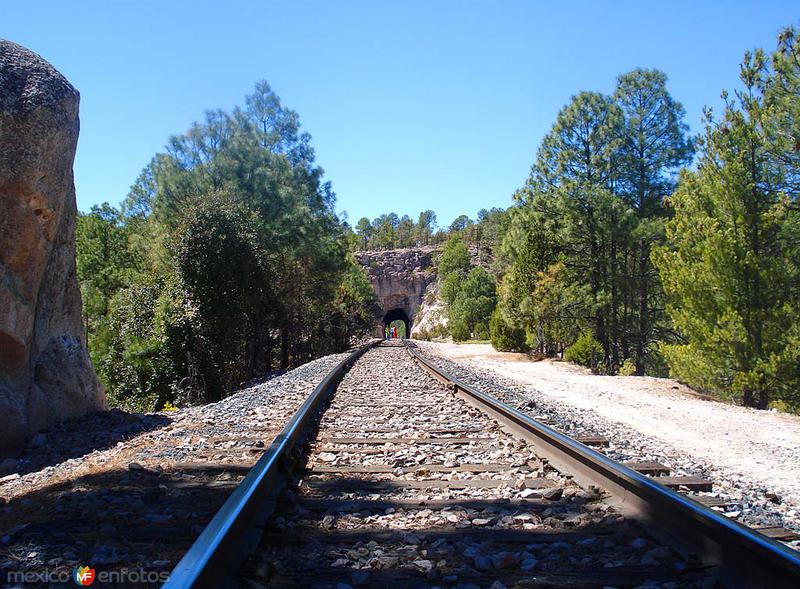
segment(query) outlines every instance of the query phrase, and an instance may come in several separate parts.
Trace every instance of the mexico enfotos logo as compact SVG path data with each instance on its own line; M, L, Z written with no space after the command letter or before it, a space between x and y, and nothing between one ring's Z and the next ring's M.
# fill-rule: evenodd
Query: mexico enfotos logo
M87 565L73 568L72 571L66 570L11 571L6 574L6 583L11 586L18 585L41 584L67 584L71 582L78 586L90 586L96 581L101 584L111 583L124 584L164 584L169 578L170 573L166 571L157 571L140 569L132 569L124 568L117 571L97 571Z

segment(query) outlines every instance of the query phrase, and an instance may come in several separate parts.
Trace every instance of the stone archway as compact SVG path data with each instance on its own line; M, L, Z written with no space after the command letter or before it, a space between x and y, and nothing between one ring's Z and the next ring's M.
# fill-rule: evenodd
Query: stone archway
M393 322L398 320L403 322L405 326L405 330L406 338L410 337L411 331L411 321L405 310L401 308L393 308L386 313L383 318L383 323L384 329Z
M396 311L401 311L405 317L396 317L391 320L402 320L406 327L406 336L410 337L416 313L422 302L426 289L435 279L435 272L433 268L433 258L434 248L412 248L408 249L357 252L356 256L372 285L377 299L382 309L383 318ZM388 323L382 321L380 314L376 319L374 335L378 337L384 337L384 328Z

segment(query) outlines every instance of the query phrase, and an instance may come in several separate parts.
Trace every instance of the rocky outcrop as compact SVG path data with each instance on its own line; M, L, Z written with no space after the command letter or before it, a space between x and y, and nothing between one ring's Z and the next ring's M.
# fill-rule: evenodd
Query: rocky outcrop
M89 359L81 316L81 300L76 277L75 244L76 202L72 169L79 129L78 111L79 94L64 77L38 55L14 43L0 40L0 379L0 452L6 452L20 445L27 436L56 422L105 407L105 397Z
M447 305L441 300L440 295L441 280L436 280L427 286L422 303L418 309L416 315L413 336L416 339L433 339L442 338L447 332L448 317L447 312Z
M389 315L394 311L401 311L407 318L412 334L414 329L415 316L428 286L435 280L435 272L433 268L433 255L436 249L427 247L405 249L357 252L356 256L372 284L383 311L381 322L376 327L376 335L382 334L384 317L396 318L398 315Z

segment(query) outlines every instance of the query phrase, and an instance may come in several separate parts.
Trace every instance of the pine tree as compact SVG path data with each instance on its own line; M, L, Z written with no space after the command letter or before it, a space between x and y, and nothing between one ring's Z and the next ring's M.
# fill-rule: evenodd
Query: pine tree
M673 374L699 388L740 398L745 405L767 408L771 393L786 389L785 371L798 352L791 340L797 321L794 311L798 281L797 265L790 243L797 238L797 213L780 187L784 185L780 167L775 163L763 125L768 115L759 88L765 71L762 54L746 55L741 76L744 88L733 100L726 97L725 113L717 123L708 112L697 172L685 171L670 202L676 216L667 225L668 246L655 249L653 259L658 266L668 298L668 311L687 343L663 346Z
M436 213L429 209L420 213L417 225L417 238L419 242L425 245L429 245L436 225Z
M636 69L619 77L614 95L615 103L621 107L624 122L618 160L619 185L618 191L636 212L638 223L631 237L632 247L629 273L632 279L628 286L631 297L623 296L622 324L633 333L634 345L633 355L636 365L636 374L644 375L647 355L652 343L659 338L659 326L664 324L662 295L657 273L651 266L649 257L652 244L661 242L663 234L663 220L667 213L662 201L674 190L674 177L676 170L690 160L693 148L687 137L688 127L683 121L685 114L683 107L671 97L666 88L666 74L657 70ZM625 337L622 356L630 355Z
M592 299L591 310L594 336L603 346L603 358L593 359L592 368L597 369L601 361L604 368L613 370L618 362L617 357L614 290L614 274L617 270L616 241L620 233L617 228L626 215L619 200L613 193L617 179L616 161L621 139L623 118L621 110L610 98L597 93L581 92L559 114L553 128L542 142L529 184L532 194L542 193L542 201L534 197L556 232L559 255L575 281L588 283Z
M362 240L362 249L364 250L368 249L368 245L373 231L372 226L368 218L362 217L357 223L355 230L357 234Z

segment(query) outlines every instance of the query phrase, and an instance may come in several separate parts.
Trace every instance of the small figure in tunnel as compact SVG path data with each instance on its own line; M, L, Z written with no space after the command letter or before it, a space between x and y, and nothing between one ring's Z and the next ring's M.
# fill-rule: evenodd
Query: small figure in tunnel
M385 338L387 341L390 337L390 329L388 325L386 326L385 327Z

